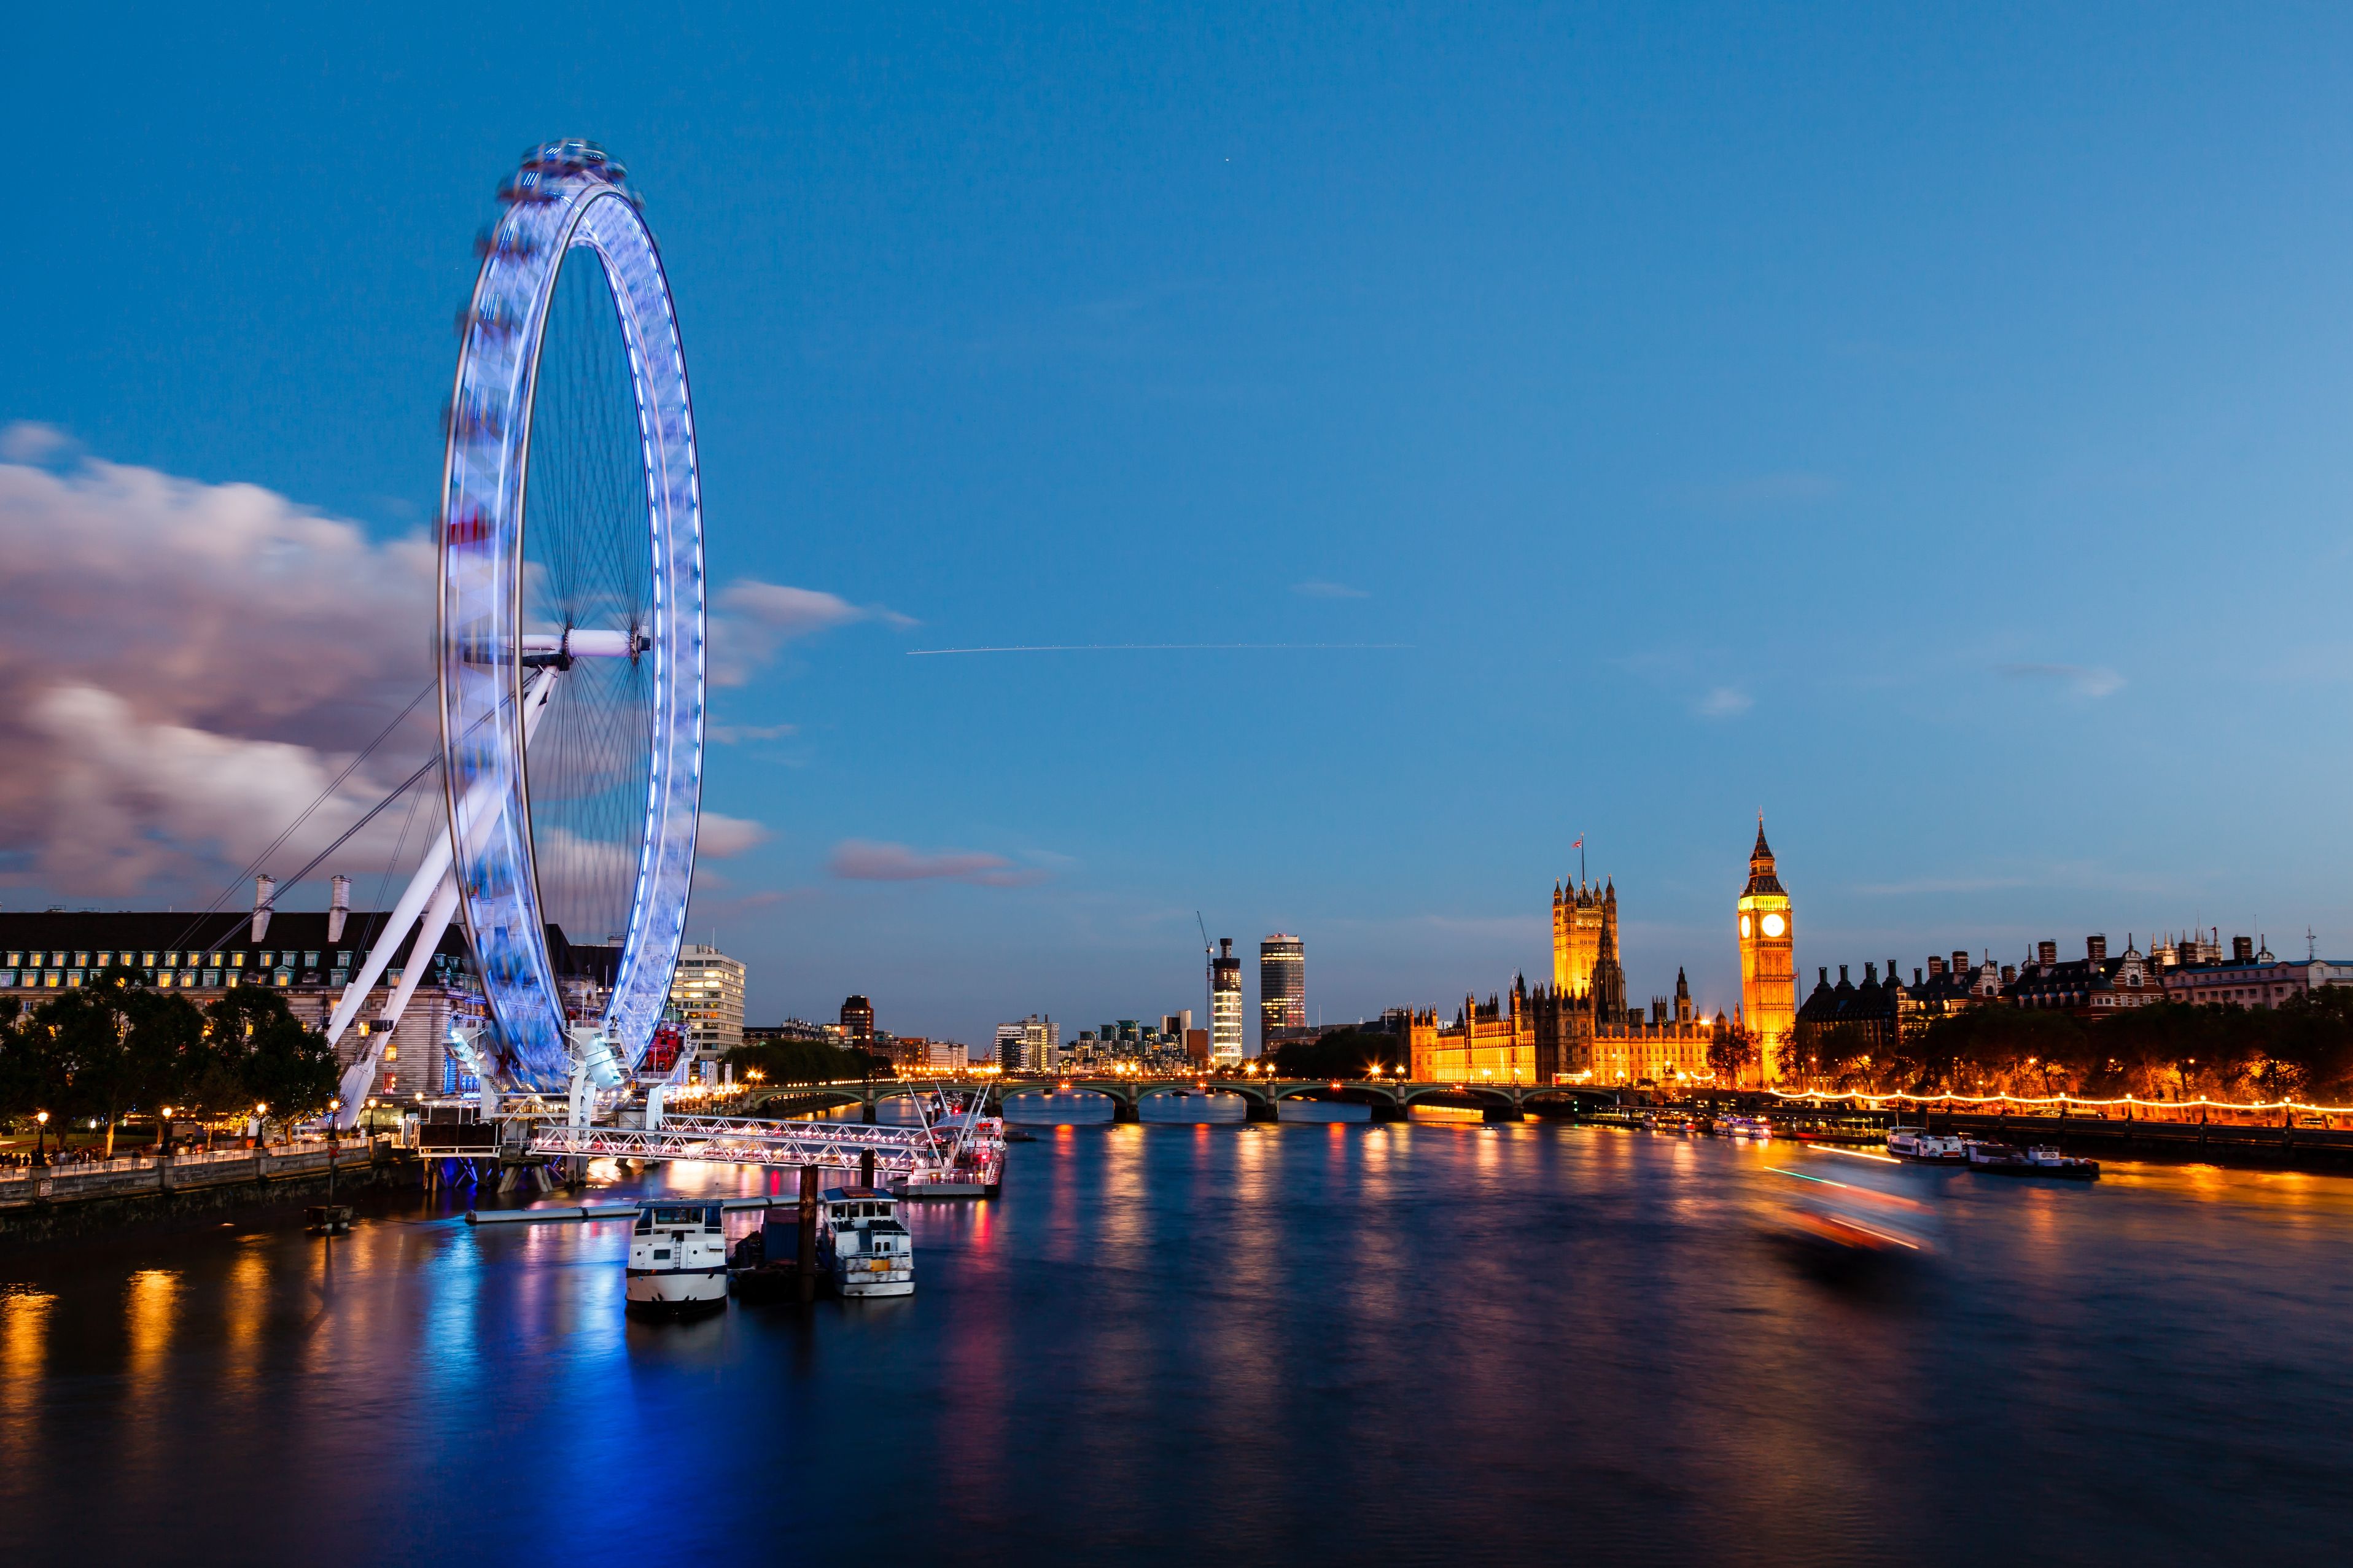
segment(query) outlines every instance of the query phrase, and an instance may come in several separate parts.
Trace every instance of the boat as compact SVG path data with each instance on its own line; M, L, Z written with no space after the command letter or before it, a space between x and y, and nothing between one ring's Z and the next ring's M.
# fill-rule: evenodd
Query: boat
M2060 1179L2090 1180L2097 1177L2100 1168L2095 1161L2065 1155L2054 1146L2034 1146L2023 1149L2004 1143L1971 1142L1968 1156L1970 1169L2006 1175L2054 1177Z
M1769 1141L1773 1135L1769 1124L1759 1117L1733 1115L1717 1117L1715 1121L1715 1129L1717 1134L1727 1138L1763 1141Z
M1894 1127L1887 1131L1886 1145L1889 1153L1900 1159L1922 1163L1966 1163L1968 1160L1968 1142L1960 1137L1931 1134L1925 1128Z
M350 1205L311 1205L306 1210L306 1225L311 1233L328 1236L337 1236L349 1234L353 1218L353 1209Z
M631 1237L626 1280L627 1310L643 1315L683 1315L724 1308L727 1300L728 1261L720 1204L649 1203L640 1205Z
M1001 1189L1005 1147L1010 1135L1002 1118L973 1115L934 1129L932 1137L939 1163L913 1172L892 1188L895 1196L912 1200L997 1198Z
M828 1189L821 1194L818 1218L817 1249L820 1277L829 1279L837 1294L846 1299L912 1295L914 1289L911 1236L895 1215L896 1199L889 1193L865 1185Z

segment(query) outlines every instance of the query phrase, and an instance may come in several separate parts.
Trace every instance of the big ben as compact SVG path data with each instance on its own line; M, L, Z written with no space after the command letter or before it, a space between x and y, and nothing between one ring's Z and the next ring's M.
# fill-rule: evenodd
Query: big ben
M1767 841L1760 813L1757 837L1751 856L1749 879L1736 905L1744 1021L1758 1049L1760 1082L1769 1087L1778 1079L1778 1051L1794 1026L1797 1005L1790 901L1777 877L1774 857Z

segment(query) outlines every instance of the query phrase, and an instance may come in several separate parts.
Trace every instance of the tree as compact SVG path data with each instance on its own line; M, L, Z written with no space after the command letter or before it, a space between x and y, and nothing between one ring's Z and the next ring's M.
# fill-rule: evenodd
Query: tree
M339 1071L334 1054L322 1035L295 1020L282 995L263 987L248 985L230 990L206 1009L206 1036L215 1061L209 1077L212 1094L218 1094L233 1083L241 1093L242 1103L267 1105L267 1116L287 1121L302 1121L325 1111L339 1085ZM217 1111L233 1108L215 1102L210 1108Z
M1760 1059L1755 1036L1743 1026L1726 1024L1715 1032L1708 1049L1707 1062L1719 1081L1735 1088L1742 1084L1749 1070Z
M774 1084L799 1084L843 1081L890 1070L889 1060L857 1049L839 1048L821 1040L777 1040L744 1044L731 1049L723 1060L735 1067L737 1079L742 1081L756 1069L765 1082Z
M1382 1030L1351 1026L1330 1030L1315 1039L1286 1041L1277 1047L1272 1064L1278 1076L1301 1079L1361 1079L1377 1068L1403 1066L1407 1044L1400 1037Z

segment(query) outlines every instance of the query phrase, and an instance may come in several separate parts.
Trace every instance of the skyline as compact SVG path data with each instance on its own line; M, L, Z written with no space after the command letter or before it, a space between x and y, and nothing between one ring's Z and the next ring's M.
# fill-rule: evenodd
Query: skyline
M2332 108L2353 34L2331 17L1935 17L1700 8L1672 16L1479 23L1368 12L1221 29L1183 18L728 19L684 37L624 19L590 48L517 15L455 25L193 20L169 12L100 45L78 16L34 17L5 71L26 245L0 260L28 312L0 400L0 542L20 610L0 632L15 776L0 790L7 906L201 902L423 683L430 620L421 546L471 236L516 148L547 134L596 135L637 172L675 278L704 446L717 679L695 937L746 959L757 1020L876 994L895 1027L982 1046L995 1020L1197 1005L1197 909L1216 934L1304 936L1312 1016L1481 996L1545 965L1544 892L1582 835L1621 893L1630 993L1645 999L1683 964L1709 1012L1738 994L1730 910L1752 813L1766 809L1799 916L1798 967L2192 924L2353 949L2336 791L2351 648L2333 631L2346 501L2348 134ZM1123 657L913 658L930 649L1134 644ZM363 903L400 829L353 859ZM205 107L225 79L250 108L226 119Z

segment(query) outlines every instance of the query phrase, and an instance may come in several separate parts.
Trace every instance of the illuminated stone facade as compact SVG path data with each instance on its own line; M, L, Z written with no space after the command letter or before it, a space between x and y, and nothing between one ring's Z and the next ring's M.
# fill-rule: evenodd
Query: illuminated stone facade
M1589 990L1594 971L1603 951L1606 900L1609 922L1614 930L1615 899L1613 886L1597 891L1581 880L1573 887L1556 881L1552 904L1554 958L1552 989L1574 995Z
M1534 1085L1553 1080L1539 1075L1535 1020L1523 983L1516 983L1508 996L1479 1004L1468 994L1451 1025L1440 1023L1435 1011L1412 1010L1407 1021L1410 1075L1416 1081L1476 1084L1482 1082Z
M1778 1081L1779 1055L1795 1025L1798 1010L1792 911L1789 900L1778 879L1774 856L1767 845L1761 818L1751 858L1749 880L1736 905L1736 925L1742 979L1742 1020L1754 1039L1762 1082L1768 1086Z

